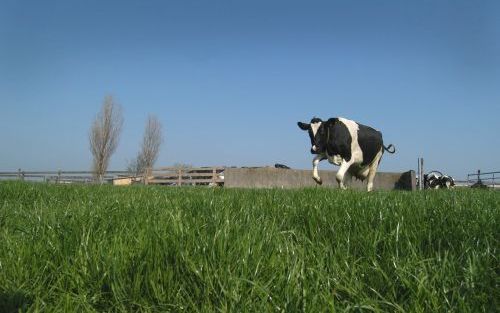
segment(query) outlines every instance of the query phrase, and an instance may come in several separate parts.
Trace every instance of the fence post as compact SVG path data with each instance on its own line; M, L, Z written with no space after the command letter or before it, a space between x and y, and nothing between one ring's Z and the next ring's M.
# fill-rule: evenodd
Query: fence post
M420 160L420 156L417 160L417 169L418 185L418 190L422 190L420 189L421 181L421 177Z
M423 158L419 158L419 165L420 170L419 181L419 190L423 190L425 186L424 175L424 160Z
M213 168L212 173L212 182L215 186L216 184L216 179L217 173L216 168Z
M18 176L18 180L22 180L21 177L21 170L19 167L18 171L18 175L16 176Z
M422 175L423 187L422 185L423 191L426 187L425 174L424 159L423 157L421 160Z
M182 186L182 169L179 169L178 172L178 186Z
M61 177L61 171L59 168L57 176L57 183L60 183Z

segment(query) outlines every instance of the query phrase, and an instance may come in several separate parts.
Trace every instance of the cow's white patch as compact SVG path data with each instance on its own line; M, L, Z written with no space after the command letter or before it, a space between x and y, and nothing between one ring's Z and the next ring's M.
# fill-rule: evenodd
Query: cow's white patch
M351 137L352 141L351 142L351 158L350 163L362 163L363 161L363 153L359 145L358 140L358 133L359 127L357 123L351 120L340 117L340 118L337 119L342 122L347 128Z
M321 122L317 122L315 123L311 123L310 125L313 135L313 137L315 137L318 131L318 130L322 123ZM315 152L317 152L317 148L316 145L313 145L311 149Z
M316 137L316 134L318 130L322 123L321 122L317 122L315 123L311 123L311 129L314 137L315 135Z

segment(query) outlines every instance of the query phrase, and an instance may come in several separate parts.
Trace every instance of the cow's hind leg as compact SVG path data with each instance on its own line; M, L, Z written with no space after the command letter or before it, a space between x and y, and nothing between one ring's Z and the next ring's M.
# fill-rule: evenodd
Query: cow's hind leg
M383 150L380 150L375 157L375 158L372 163L369 167L367 187L367 191L370 192L373 190L373 182L383 153Z
M373 183L376 172L376 169L370 169L368 176L367 189L368 192L371 192L373 189Z

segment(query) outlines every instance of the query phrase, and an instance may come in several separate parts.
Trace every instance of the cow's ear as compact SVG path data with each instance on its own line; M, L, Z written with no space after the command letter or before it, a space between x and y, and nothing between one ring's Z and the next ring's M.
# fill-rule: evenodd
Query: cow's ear
M311 129L310 128L310 124L299 122L297 123L300 129L305 130Z

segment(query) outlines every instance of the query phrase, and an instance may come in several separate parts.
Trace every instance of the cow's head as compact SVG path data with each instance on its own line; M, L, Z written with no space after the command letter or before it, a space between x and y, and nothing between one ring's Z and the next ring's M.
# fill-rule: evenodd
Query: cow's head
M317 118L313 118L310 123L306 123L300 122L297 123L300 129L308 132L311 142L311 154L319 154L324 153L326 149L325 140L325 130L324 123L321 119Z

